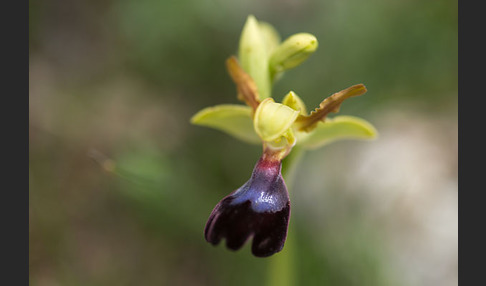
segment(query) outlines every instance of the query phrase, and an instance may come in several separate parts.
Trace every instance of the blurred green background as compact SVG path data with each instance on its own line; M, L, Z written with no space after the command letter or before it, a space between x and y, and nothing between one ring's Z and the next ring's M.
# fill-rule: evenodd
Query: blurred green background
M63 0L29 0L29 157L29 264L31 285L264 285L277 255L264 259L251 256L248 244L238 252L228 251L223 244L213 247L204 240L203 229L211 210L220 199L244 183L261 153L261 147L247 145L218 131L188 124L190 117L203 107L224 103L237 103L234 86L225 70L224 59L236 53L241 30L248 14L274 25L284 39L297 32L310 32L319 39L319 49L304 64L288 72L275 86L273 96L279 101L290 89L300 95L311 109L328 95L358 83L366 84L367 95L344 102L339 114L364 117L377 127L381 137L372 142L342 141L305 153L290 189L292 209L290 228L293 256L291 266L295 285L457 285L458 216L457 209L457 124L458 52L457 1L382 0L228 1L182 0L176 1L134 0Z

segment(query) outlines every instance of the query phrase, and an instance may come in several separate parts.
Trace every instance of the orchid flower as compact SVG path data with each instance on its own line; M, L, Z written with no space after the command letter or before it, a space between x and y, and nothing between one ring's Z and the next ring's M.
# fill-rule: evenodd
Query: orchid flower
M319 106L309 113L302 99L291 90L279 104L271 96L271 85L281 77L284 72L299 65L307 59L318 47L317 39L313 35L306 33L297 33L280 43L280 36L270 24L256 20L251 14L245 23L240 39L238 58L232 55L226 62L228 72L236 86L238 99L247 105L224 104L206 108L195 114L191 119L191 123L217 129L246 142L254 144L261 144L263 151L248 181L220 201L210 214L204 233L206 240L215 246L224 238L228 248L234 250L241 248L249 238L253 237L252 252L256 257L264 257L272 255L282 250L286 239L290 214L290 203L287 188L281 173L282 160L289 154L294 146L298 145L305 149L314 149L339 139L374 139L377 135L376 129L366 120L350 116L337 116L331 119L326 117L332 112L338 112L343 101L351 97L362 95L367 91L363 84L357 84L331 95L323 100Z

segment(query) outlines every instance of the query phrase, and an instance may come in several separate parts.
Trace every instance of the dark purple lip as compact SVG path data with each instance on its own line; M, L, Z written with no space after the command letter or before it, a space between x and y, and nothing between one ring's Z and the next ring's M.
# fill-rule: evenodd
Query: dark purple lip
M282 250L286 239L290 214L290 203L286 186L281 174L281 161L265 161L262 157L256 164L251 177L244 185L221 200L212 211L205 228L205 239L215 246L224 238L229 249L236 250L240 249L250 237L253 237L252 252L256 257L267 257Z

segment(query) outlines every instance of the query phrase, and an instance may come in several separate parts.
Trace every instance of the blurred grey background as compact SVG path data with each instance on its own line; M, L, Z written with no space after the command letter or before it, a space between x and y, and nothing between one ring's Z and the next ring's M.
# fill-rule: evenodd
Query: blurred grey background
M358 83L366 84L367 94L344 103L338 115L360 116L374 124L381 135L374 142L342 141L305 153L291 189L292 214L290 228L295 240L292 264L296 285L458 285L457 90L458 46L457 1L313 0L258 1L186 0L177 1L131 0L76 1L70 0L30 0L29 5L29 186L29 269L31 285L265 285L272 260L251 257L248 245L238 252L231 252L222 245L214 247L204 241L203 229L211 210L219 200L245 182L261 152L261 147L247 145L218 131L189 124L189 118L203 107L224 103L237 103L234 86L225 70L224 59L236 53L241 30L248 14L274 25L284 39L297 32L310 32L318 38L319 48L307 62L285 74L274 88L274 98L279 101L290 89L300 95L311 110L328 95Z

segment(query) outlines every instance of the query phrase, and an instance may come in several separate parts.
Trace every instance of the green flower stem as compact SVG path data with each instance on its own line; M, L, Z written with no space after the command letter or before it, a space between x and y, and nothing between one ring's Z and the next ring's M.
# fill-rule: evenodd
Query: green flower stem
M281 252L269 258L268 273L266 285L271 286L288 286L297 285L296 280L296 269L294 264L295 262L294 256L295 256L296 245L294 232L292 228L293 223L289 223L289 229L285 246ZM300 148L294 147L290 154L286 157L282 163L282 173L288 189L292 189L297 168L301 158L302 158L304 151ZM289 192L292 202L293 192Z
M286 183L288 189L290 190L293 188L296 172L298 168L298 165L304 153L304 149L303 149L299 146L294 146L289 154L282 162L282 176L283 176ZM292 196L292 192L288 195Z

